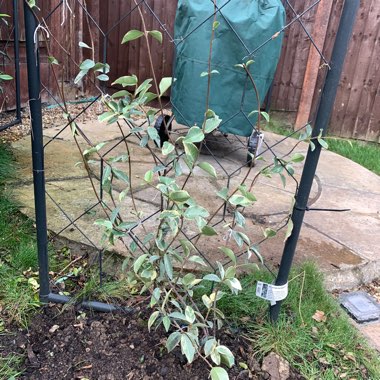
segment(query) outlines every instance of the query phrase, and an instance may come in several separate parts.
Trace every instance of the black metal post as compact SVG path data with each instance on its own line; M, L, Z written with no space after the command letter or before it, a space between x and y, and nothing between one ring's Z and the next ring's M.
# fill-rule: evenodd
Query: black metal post
M16 120L21 121L21 102L20 79L20 69L19 46L19 19L18 4L18 0L13 0L13 9L14 7L13 13L14 35L14 52L15 74L16 96Z
M39 269L40 293L40 300L47 303L50 291L49 284L47 223L46 216L46 205L45 186L44 163L43 134L42 115L42 110L40 92L40 73L38 48L34 41L35 32L37 27L37 21L26 0L24 0L24 11L26 42L27 67L28 71L29 105L30 109L32 133L31 132L34 189L35 207Z
M346 0L344 6L331 60L331 69L328 73L322 94L314 127L312 137L316 138L322 129L324 136L327 130L333 108L340 79L357 12L360 4L360 0ZM294 208L292 216L294 227L291 235L286 241L278 275L275 284L279 286L287 284L292 263L300 233L313 181L317 167L322 147L315 138L315 150L313 151L309 148ZM273 322L277 322L281 306L281 302L277 302L275 305L270 307L270 317Z

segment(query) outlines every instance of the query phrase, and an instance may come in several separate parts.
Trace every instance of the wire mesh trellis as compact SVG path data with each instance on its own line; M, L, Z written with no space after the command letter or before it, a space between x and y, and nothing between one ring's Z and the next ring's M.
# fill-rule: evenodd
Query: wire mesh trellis
M49 279L45 189L48 202L57 210L61 223L50 238L52 241L74 229L77 237L97 252L89 261L89 267L97 268L98 284L102 286L107 278L104 267L110 254L100 241L101 230L87 227L97 219L110 220L113 226L123 226L123 234L112 228L111 238L120 254L148 253L149 249L149 237L157 229L162 213L168 206L167 197L147 180L143 181L141 177L152 169L151 175L159 175L165 185L178 171L182 176L181 188L189 187L196 202L210 212L199 225L193 221L181 226L170 244L181 246L179 237L192 244L194 250L213 270L217 270L216 261L227 263L218 253L217 247L227 242L238 254L239 259L250 262L254 256L263 257L262 264L276 277L273 269L265 259L265 252L259 253L258 247L270 239L272 234L279 234L289 227L284 254L276 285L285 286L307 204L320 151L321 130L325 131L336 91L357 3L349 0L334 54L336 61L330 71L313 133L309 124L283 138L268 137L259 141L264 145L258 152L258 141L247 160L247 150L260 129L260 100L256 106L259 121L253 122L241 109L237 110L253 131L252 135L246 138L217 131L209 135L199 146L200 155L208 169L213 165L216 178L212 180L186 163L186 150L180 145L173 147L180 153L172 160L163 155L159 145L184 135L194 124L189 122L176 123L170 112L181 113L171 101L159 96L158 103L141 106L142 114L114 118L118 111L107 93L115 91L94 75L85 75L95 67L98 71L97 75L112 76L107 60L109 45L121 43L112 39L113 33L120 37L126 27L140 19L143 34L147 36L147 23L156 25L175 50L176 42L167 23L162 21L157 13L154 0L129 1L126 12L106 29L101 28L102 20L91 14L90 3L78 0L53 3L46 14L34 14L26 4L25 10L30 98L30 106L33 123L34 184L40 267L41 297L43 301L67 302L70 297L58 293L62 290L58 285L67 274L58 278ZM275 223L262 235L262 225L254 223L235 230L238 217L255 221L255 214L248 213L244 204L236 208L229 200L239 191L244 197L256 186L262 173L268 177L278 175L280 185L289 177L291 185L287 205L289 209L281 210ZM295 23L299 23L325 63L328 63L302 22L302 17L319 4L319 0L288 22L272 36L256 42L254 48L247 47L243 37L235 30L223 13L223 8L233 0L229 0L222 3L211 1L213 9L208 16L182 38L181 43L211 20L224 19L246 51L246 57L237 57L236 62L245 70L247 80L255 84L254 76L245 63ZM58 180L54 173L45 172L43 157L50 149L56 157L64 144L77 146L83 169L77 167L75 157L64 157L70 164L67 178L82 183L74 185L81 190L73 195L87 201L79 203L79 209L71 208L79 199L68 196L64 199L62 194L70 191L72 187L69 181L62 182L58 192L52 191ZM48 133L49 138L43 145L40 88L49 95L66 119L63 125ZM68 89L64 81L71 70L81 73L74 83L84 91L97 95L79 111L72 112L68 104ZM43 33L48 52L54 85L42 83L39 78L37 39ZM289 140L298 133L313 141L314 150L309 150L306 169L300 183L301 166L291 157L302 140ZM59 39L63 36L52 34L58 19L62 27L73 31L78 26L82 27L80 35L89 38L85 41L69 36L70 43L82 47L73 56ZM151 66L156 92L160 91L154 72L154 61L148 37L129 48L138 48L145 54ZM113 310L116 306L87 301L92 295L86 292L80 301L85 305L101 310ZM87 112L100 113L100 121L111 121L112 126L94 120L87 126L79 120ZM156 124L160 133L149 138L149 130ZM200 233L205 226L213 228L211 234ZM210 189L219 190L218 202ZM262 163L257 160L258 156L269 161ZM92 61L89 68L84 63L86 59ZM66 63L61 68L56 64L60 61ZM107 108L114 112L107 116ZM287 0L287 4L295 14L293 8ZM71 261L77 263L80 256Z

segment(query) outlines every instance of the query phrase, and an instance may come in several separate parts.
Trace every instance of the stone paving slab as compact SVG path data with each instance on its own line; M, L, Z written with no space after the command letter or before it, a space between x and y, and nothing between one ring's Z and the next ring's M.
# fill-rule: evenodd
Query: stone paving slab
M379 351L379 355L380 353L380 322L376 322L378 323L374 323L363 325L358 325L356 324L358 329L362 332L369 342L371 346Z
M379 276L380 270L380 177L352 162L331 152L323 151L312 191L310 204L314 207L329 208L351 208L350 212L344 213L322 212L307 212L297 249L296 260L314 259L326 274L326 284L331 289L349 288ZM48 199L48 224L52 231L59 232L73 220L97 203L84 166L77 164L81 158L69 127L53 141L49 142L61 128L44 129L45 141L48 145L45 152L47 191L66 212L66 217ZM217 180L212 180L202 171L198 169L189 183L188 191L201 204L212 210L216 210L220 202L213 192L226 186L228 175L232 185L238 184L245 176L248 170L244 165L247 152L244 144L232 137L227 140L221 135L207 143L212 153L223 167L218 166L209 151L202 150L201 160L209 162L216 166L218 176ZM277 175L270 179L260 177L253 190L259 200L247 213L248 224L246 232L255 242L261 238L263 228L276 226L289 212L296 183L290 179L285 189ZM153 161L149 150L139 147L137 139L131 137L127 142L135 160L132 164L132 179L138 205L145 215L149 215L159 208L159 199L155 190L148 190L143 180L145 172L152 167ZM30 136L13 144L14 150L20 166L15 196L24 206L25 212L32 217L34 212L30 151ZM126 153L126 146L120 139L120 130L116 125L108 126L95 122L78 125L94 144L106 141L107 145L101 149L102 153L116 146L108 155L115 156ZM100 243L101 232L92 222L102 216L104 211L98 206L75 223L91 240L97 247ZM284 232L262 244L262 255L273 264L279 263L283 248ZM219 259L217 247L223 243L223 226L219 226L221 234L219 240L203 242L199 244L211 260ZM290 138L272 149L278 156L286 155L298 141ZM77 229L69 227L61 233L65 237L88 244L87 240ZM263 155L266 161L258 161L249 178L251 182L259 169L271 162L273 155L268 151ZM91 165L94 186L99 189L99 160ZM266 140L269 146L283 140L282 136L266 133ZM82 150L89 148L88 142L82 137L77 139ZM298 145L295 151L306 154L307 145L303 143ZM132 206L126 200L124 206L125 218L131 217L128 213ZM299 180L303 164L297 164L295 177ZM119 191L123 191L123 184L119 182L115 184ZM126 169L126 164L120 164L120 169ZM157 222L152 218L151 227ZM193 227L189 226L189 234Z

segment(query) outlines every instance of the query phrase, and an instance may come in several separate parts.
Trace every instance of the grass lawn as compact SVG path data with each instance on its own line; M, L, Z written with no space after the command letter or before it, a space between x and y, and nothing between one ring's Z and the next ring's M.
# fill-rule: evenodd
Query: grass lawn
M221 308L225 314L239 326L246 330L246 336L251 338L252 344L255 352L262 357L274 350L283 357L307 379L380 379L380 361L379 354L369 348L364 340L353 326L334 298L324 290L322 277L313 263L307 263L300 267L294 268L289 280L289 295L283 304L282 311L278 325L273 325L268 322L268 303L256 298L254 284L256 280L262 280L270 283L273 279L266 273L260 272L243 280L243 292L237 296L226 296L221 301ZM318 315L317 310L324 313Z
M380 175L380 144L353 140L336 138L330 135L326 140L329 146L329 150L350 159L377 174ZM294 131L289 126L284 124L276 115L265 127L264 129L281 135L288 135ZM299 136L295 135L296 139Z

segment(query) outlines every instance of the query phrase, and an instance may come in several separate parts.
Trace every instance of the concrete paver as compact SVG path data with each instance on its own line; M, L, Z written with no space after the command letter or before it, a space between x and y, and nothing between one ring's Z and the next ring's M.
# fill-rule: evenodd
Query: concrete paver
M356 286L364 281L370 281L380 275L380 177L353 162L331 152L323 151L311 195L310 205L319 208L348 208L352 210L344 213L328 212L307 212L296 255L296 260L314 259L325 273L327 288L332 289L344 289ZM57 139L48 144L45 152L47 191L66 212L66 216L48 199L48 224L52 231L59 232L73 220L97 203L83 165L77 165L81 158L74 142L71 131L67 128ZM243 179L249 169L243 166L247 155L245 145L234 139L226 140L222 135L208 142L211 151L223 166L219 167L210 152L202 151L201 160L215 165L218 175L217 180L213 180L199 169L188 183L188 191L202 205L213 211L218 207L220 202L215 195L215 190L227 185L227 177L231 175L231 184L236 185ZM285 189L277 175L269 178L260 177L253 190L258 200L252 208L246 210L247 224L246 232L253 241L261 240L263 228L275 227L289 212L296 183L289 178ZM143 181L144 173L155 164L148 150L139 146L138 141L131 138L128 142L134 161L132 165L132 179L139 208L147 216L159 208L159 199L155 190L148 190ZM15 194L24 207L24 211L32 218L34 213L30 151L30 136L14 143L14 150L20 164L19 177ZM108 155L115 156L126 153L126 147L120 140L120 130L115 126L105 126L94 120L94 123L78 124L94 144L105 141L109 143L100 152L105 152L111 147L117 145ZM99 228L93 225L93 221L104 215L99 205L75 223L83 233L72 227L61 232L66 238L89 244L84 235L90 236L94 245L99 245L101 234ZM284 231L262 245L262 256L273 264L278 263L282 254ZM217 248L222 242L226 233L222 223L218 228L221 234L214 242L208 241L199 244L211 260L216 260L219 256ZM280 156L290 151L298 141L289 139L272 149ZM272 154L268 151L264 155L266 162L259 161L249 176L250 183L259 170L272 161ZM99 190L99 160L91 164L95 187ZM281 140L282 136L266 133L266 140L269 146ZM46 142L57 134L59 127L44 130ZM123 207L125 217L130 219L130 201L126 200ZM303 143L298 145L295 151L306 154L307 145ZM299 180L303 165L297 163L295 177ZM89 144L81 137L79 141L81 149L87 149ZM118 191L124 190L123 183L119 181L115 184ZM152 228L157 221L154 217L148 224ZM188 232L196 231L196 227L189 225ZM119 164L121 169L126 169L126 164Z

